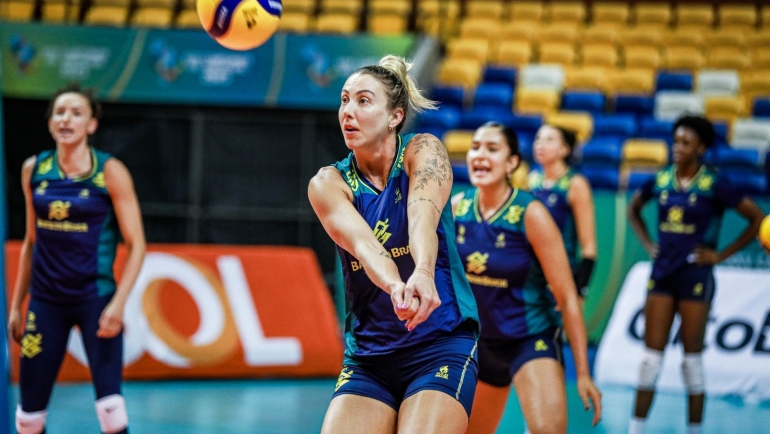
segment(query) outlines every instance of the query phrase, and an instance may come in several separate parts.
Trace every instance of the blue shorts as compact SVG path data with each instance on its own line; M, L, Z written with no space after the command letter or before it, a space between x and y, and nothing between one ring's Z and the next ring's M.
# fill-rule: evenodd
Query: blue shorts
M662 294L670 296L678 300L685 300L698 301L706 303L711 303L715 293L715 281L713 273L713 268L708 266L687 266L676 271L670 275L657 280L651 279L648 284L648 293Z
M563 367L562 348L562 333L560 328L551 328L544 331L521 339L501 340L493 340L483 339L479 340L479 380L496 387L505 387L511 384L513 377L524 364L531 360L539 358L549 358L557 360Z
M437 390L450 395L461 403L469 416L471 411L477 382L478 364L476 359L477 341L472 332L461 326L455 334L442 337L423 345L398 351L386 356L361 358L346 356L335 389L333 397L345 394L353 394L371 398L386 404L398 412L402 402L416 393L426 390Z

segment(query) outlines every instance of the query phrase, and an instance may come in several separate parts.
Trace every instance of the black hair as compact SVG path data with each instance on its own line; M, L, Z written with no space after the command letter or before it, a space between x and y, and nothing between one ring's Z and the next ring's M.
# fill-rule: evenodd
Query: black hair
M79 83L71 83L57 90L52 96L45 116L49 119L52 115L55 102L59 96L68 93L75 93L80 95L87 100L88 103L91 110L91 117L98 120L101 118L102 112L100 103L95 98L95 89L83 89Z
M543 125L554 129L559 132L563 142L568 146L569 152L563 160L565 164L570 165L572 160L573 155L577 141L576 133L572 130L564 127L548 124Z
M710 148L714 144L716 137L716 133L712 123L709 120L702 116L697 116L687 115L678 119L674 125L672 131L673 135L679 127L685 127L694 131L698 137L700 141L706 148Z
M489 121L480 126L479 128L498 128L504 137L507 144L511 152L511 156L515 156L520 157L520 154L518 138L516 132L511 128L499 122L495 121Z

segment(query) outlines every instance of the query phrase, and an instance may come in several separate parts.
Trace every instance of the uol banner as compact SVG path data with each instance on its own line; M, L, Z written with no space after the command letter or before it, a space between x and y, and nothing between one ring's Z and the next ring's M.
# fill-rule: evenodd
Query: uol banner
M292 247L251 247L176 245L150 245L141 271L128 299L124 315L125 333L125 379L136 379L292 376L335 376L342 362L341 339L331 298L312 250ZM74 328L70 336L67 354L59 380L85 380L89 378L85 353L79 331ZM13 288L18 265L20 242L11 242L6 247L8 288ZM14 379L18 378L19 345L13 344L11 348ZM125 251L119 248L116 266L124 264Z
M703 355L706 383L706 393L712 395L737 395L749 400L770 400L770 270L715 267L716 292L707 328ZM598 350L595 369L598 382L625 385L635 387L638 381L639 368L643 350L644 320L643 310L651 267L650 262L639 262L631 269L626 278L616 303L609 323ZM666 348L658 389L684 392L684 386L681 376L681 363L683 359L683 350L678 337L680 322L678 316L672 327L670 342Z

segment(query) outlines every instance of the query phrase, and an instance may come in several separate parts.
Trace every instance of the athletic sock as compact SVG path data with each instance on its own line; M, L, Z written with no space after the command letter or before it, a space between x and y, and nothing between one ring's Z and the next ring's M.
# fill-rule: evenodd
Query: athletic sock
M702 426L701 423L689 423L687 427L687 434L701 434L702 430Z
M647 418L634 417L629 424L628 434L643 434L644 430L644 426Z

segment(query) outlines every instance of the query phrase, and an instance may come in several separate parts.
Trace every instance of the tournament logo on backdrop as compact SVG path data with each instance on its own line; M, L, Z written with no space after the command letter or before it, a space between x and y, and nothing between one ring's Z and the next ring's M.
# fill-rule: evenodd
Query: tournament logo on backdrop
M35 47L29 43L19 34L15 34L10 37L9 47L19 71L26 74L26 73L30 72L31 64L35 57L36 51Z
M149 46L149 51L151 58L154 62L154 68L158 75L166 82L174 82L184 70L184 65L180 60L178 50L173 47L168 45L164 39L158 38L151 42Z

